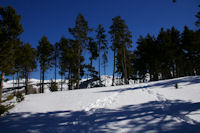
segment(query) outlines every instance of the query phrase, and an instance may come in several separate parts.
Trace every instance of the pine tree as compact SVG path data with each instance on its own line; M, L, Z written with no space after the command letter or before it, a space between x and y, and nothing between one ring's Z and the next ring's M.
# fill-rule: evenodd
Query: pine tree
M198 75L200 75L200 38L199 40L200 36L200 29L196 31L195 34L195 39L194 43L195 45L196 59L195 58L196 65L195 63L196 73Z
M189 29L186 25L184 28L184 31L183 31L181 40L182 44L182 49L186 52L184 52L186 57L187 57L185 61L186 63L185 69L187 70L186 73L187 77L188 76L194 75L194 71L195 71L193 67L194 65L194 59L192 50L194 37L194 32L193 30L189 30Z
M173 78L180 77L182 69L183 68L181 68L183 64L181 63L184 62L184 53L181 48L181 36L179 31L173 26L170 30L171 44L170 50L168 51L171 51L172 57L172 68Z
M44 79L46 70L48 70L51 66L52 61L52 57L53 47L48 40L49 39L45 36L43 36L39 42L39 46L37 47L38 55L38 59L40 63L40 69L42 72L42 87L40 91L42 93L44 93Z
M37 67L36 62L37 51L33 48L31 46L29 43L28 43L24 44L24 45L20 47L20 55L18 55L22 58L20 58L21 62L20 60L21 64L20 62L20 68L22 68L21 72L23 76L24 78L25 76L25 93L28 94L29 85L28 81L29 83L30 72L32 72Z
M127 25L126 25L124 20L119 16L112 18L113 22L114 23L110 26L110 30L109 32L111 35L112 44L112 48L114 55L113 75L113 80L112 85L114 85L115 71L115 60L116 58L118 62L117 65L119 65L118 68L118 72L121 72L122 74L122 78L124 79L124 83L127 84L128 84L128 80L127 65L128 64L127 61L128 61L127 58L129 51L128 49L132 47L131 42L132 44L132 36L130 31L129 30Z
M101 64L101 51L104 51L102 56L104 65L104 75L105 73L105 65L107 61L107 55L106 57L107 53L107 49L108 49L106 37L104 27L100 24L99 23L97 30L96 29L97 34L96 36L98 48L99 62L99 73L98 71L99 75L99 85L101 85L101 70L100 72Z
M88 27L88 22L87 22L82 14L79 14L76 19L75 27L73 28L69 28L69 31L73 36L77 44L76 47L77 45L77 52L78 58L77 56L78 62L77 71L77 75L75 76L76 80L76 88L79 89L80 80L81 74L81 68L82 68L81 64L82 56L81 58L82 50L82 49L86 47L88 40L88 33L90 30Z
M57 69L58 65L59 51L59 43L56 43L53 48L53 58L54 72L55 76L53 77L55 77L55 81L54 82L56 83Z
M84 58L81 54L80 58L78 54L77 56L78 49L78 45L79 46L76 40L68 39L67 39L64 37L62 37L59 43L60 56L59 61L60 71L61 77L66 76L67 73L69 75L67 76L68 82L68 89L70 90L74 89L73 88L74 83L77 83L77 71L79 64L79 58L81 63L84 61ZM83 65L82 64L80 70L81 72L80 74L82 77L83 73ZM61 85L62 87L62 84Z
M71 44L70 41L71 40L68 40L64 37L62 37L59 43L60 56L59 60L60 72L62 78L64 76L67 71L68 73L68 87L69 85L68 89L71 90L72 88L72 83L71 76L72 78L71 73L72 75L71 71L72 69L71 67L73 63L73 61L72 63L74 57L72 53L71 48L69 45ZM61 91L62 89L62 80L61 82Z
M154 49L156 47L153 47L154 41L153 37L148 34L147 35L144 39L141 35L139 38L137 42L138 45L136 50L134 52L136 57L135 64L135 68L137 72L138 70L139 76L142 79L146 78L145 77L146 73L149 73L150 75L150 80L152 80L153 72L153 60L155 60L156 59L154 55L155 55L154 52L155 52Z
M174 78L179 76L179 69L180 63L181 58L179 58L182 54L182 52L180 46L180 32L173 27L170 29L165 30L167 31L161 31L157 38L158 40L159 45L162 51L163 55L162 54L163 59L162 63L165 70L162 75L166 78Z
M161 71L162 79L168 79L172 78L171 70L172 64L172 54L169 53L170 51L169 52L171 40L170 38L170 34L169 30L167 31L166 31L162 28L161 27L160 33L159 33L157 38L157 42L160 48L161 54L160 56L162 57L161 62Z
M188 70L189 66L186 70L187 61L188 62L186 53L188 53L186 49L184 51L185 44L189 44L191 47L190 43L190 40L195 40L191 38L193 37L186 37L182 42L181 44L181 39L180 32L173 27L171 29L167 29L166 32L162 27L159 34L157 38L148 34L145 38L141 37L139 38L137 42L138 46L134 53L135 53L136 58L134 66L137 72L138 70L140 77L144 78L147 72L148 73L150 74L150 80L158 80L158 77L165 79L178 77L186 75L189 69ZM186 40L189 39L188 41ZM192 58L191 61L193 60Z
M69 64L68 55L70 55L69 51L68 40L64 37L62 37L59 42L59 52L60 50L59 64L61 79L61 91L63 88L62 89L63 80L62 82L63 76L64 76L66 71L68 71L65 69L69 68ZM70 81L68 78L69 82L70 82Z
M88 52L89 50L91 57L90 55L89 61L90 59L90 64L88 65L88 69L90 73L90 77L94 79L97 79L97 75L98 73L99 72L95 71L95 67L93 67L93 60L96 60L99 55L98 52L98 47L96 42L91 38L89 38L88 48Z
M1 74L0 79L1 84L0 85L0 101L1 103L3 85L4 77L4 75L8 75L14 72L13 71L13 70L15 62L15 50L19 45L21 43L19 39L19 35L23 32L23 28L21 24L20 25L21 16L17 14L16 10L10 6L4 8L2 7L0 7L0 70Z
M21 57L22 53L21 49L22 45L21 45L14 50L16 50L15 55L15 65L14 70L17 75L17 83L19 88L19 79L24 76L21 75L22 67L21 69L22 58Z
M188 70L187 75L195 75L199 73L199 68L200 70L199 66L200 52L200 39L199 41L200 35L200 30L196 31L196 32L192 30L190 30L186 25L182 34L182 43L183 47L182 45L184 51L185 51L186 56L186 60L185 60L187 64L186 65L186 69Z
M65 63L64 57L65 59L64 55L65 57L65 48L67 44L68 46L68 42L66 38L64 37L62 37L59 42L58 44L59 52L60 52L59 61L58 60L59 64L59 69L60 69L59 73L61 77L61 92L63 88L62 85L63 87L63 80L62 82L63 77L65 74L65 65L64 67Z

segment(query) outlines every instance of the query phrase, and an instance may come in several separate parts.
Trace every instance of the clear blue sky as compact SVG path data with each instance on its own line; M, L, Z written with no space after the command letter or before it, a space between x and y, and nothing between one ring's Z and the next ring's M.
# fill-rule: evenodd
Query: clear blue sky
M0 5L4 7L10 5L16 9L18 14L20 14L22 17L21 23L23 24L24 31L20 38L25 42L29 42L32 46L36 48L39 40L43 35L47 36L52 44L60 40L61 36L65 36L66 38L70 38L71 36L68 32L68 27L74 27L76 17L78 13L82 13L89 24L90 28L96 28L98 24L102 24L105 28L108 32L109 27L112 23L112 18L118 15L120 15L125 21L133 35L133 50L136 46L136 41L140 35L145 35L148 33L156 35L159 31L161 27L167 28L171 28L173 26L181 31L182 31L184 26L186 25L195 30L196 28L194 24L196 20L194 15L199 11L198 6L200 3L200 1L196 0L177 0L177 3L172 3L172 0L1 0ZM110 50L109 55L109 61L107 69L107 74L112 75L112 53ZM38 71L32 73L32 78L38 78L39 68ZM45 78L53 78L52 72L48 72ZM109 35L107 35L109 41L110 40Z

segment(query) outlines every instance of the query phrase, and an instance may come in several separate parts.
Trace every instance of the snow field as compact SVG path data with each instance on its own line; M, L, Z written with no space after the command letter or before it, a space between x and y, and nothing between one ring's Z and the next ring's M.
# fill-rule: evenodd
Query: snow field
M154 133L163 132L200 132L200 76L195 77L185 77L176 79L144 83L110 87L106 87L86 89L48 93L27 95L24 101L18 104L12 109L8 115L0 119L0 131L3 132L9 133L13 131L33 133L45 133L50 132L54 133L75 132L146 132ZM175 83L178 83L178 89L174 88ZM26 128L22 126L26 124Z

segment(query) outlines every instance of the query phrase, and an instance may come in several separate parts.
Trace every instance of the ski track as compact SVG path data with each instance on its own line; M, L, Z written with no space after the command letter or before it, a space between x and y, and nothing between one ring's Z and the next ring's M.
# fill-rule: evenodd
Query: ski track
M148 95L152 95L157 99L155 100L161 102L161 106L160 106L162 110L167 112L168 111L168 107L170 106L168 103L168 99L164 97L165 96L159 93L154 90L147 87L148 85L148 84L144 86L141 86L143 92L150 94ZM175 116L174 119L179 122L185 122L191 124L193 124L198 123L196 121L190 118L183 114L181 115Z
M83 110L89 113L90 114L97 112L99 112L103 110L103 108L108 107L112 104L114 104L116 101L118 96L123 94L123 91L117 91L119 92L115 92L110 95L103 98L97 99L96 102L90 104L85 107L83 107ZM126 87L130 87L132 86L128 86Z
M85 107L84 106L84 111L86 111L91 114L92 113L98 112L102 110L103 108L107 107L115 102L117 97L118 96L120 92L116 92L111 95L106 97L105 97L101 99L97 99L96 102L92 103Z

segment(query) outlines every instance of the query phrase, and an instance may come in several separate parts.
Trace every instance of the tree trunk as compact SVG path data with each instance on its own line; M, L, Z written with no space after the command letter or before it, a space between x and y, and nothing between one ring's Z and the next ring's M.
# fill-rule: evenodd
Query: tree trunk
M15 79L13 74L13 90L15 86L14 83L15 85L14 79Z
M69 69L68 80L68 90L72 90L72 88L71 81L72 83L71 78L71 69Z
M100 51L101 53L100 46L100 42L99 45L99 85L101 85L101 81L100 72L100 56L101 58Z
M92 79L94 75L93 74L93 60L91 58L90 63L91 68L90 71L90 78Z
M106 63L104 61L104 75L106 75Z
M114 51L114 59L113 63L114 61L113 68L113 73L112 86L114 86L115 78L115 49Z
M62 85L63 81L62 83L63 75L62 73L61 75L61 91L62 89Z
M2 98L3 86L4 76L4 72L1 72L1 77L0 82L1 80L0 91L0 104L2 102Z
M41 93L42 92L41 89L41 69L40 72L40 85L39 83L40 87L39 92Z
M123 76L124 80L124 84L128 84L127 77L127 73L126 60L125 52L125 48L123 48L123 60L120 62L122 62Z
M80 55L81 57L80 53L81 54L80 50L81 52L81 47L79 45L78 54L79 57L78 62L78 67L77 80L76 89L79 89L80 77L80 67L81 63L80 65L81 61L80 63Z
M125 84L128 84L128 78L127 70L127 66L126 62L127 64L126 60L125 49L124 47L124 53L123 51L124 57L124 74Z
M27 96L28 92L28 72L26 72L25 77L25 93Z
M42 93L44 93L44 77L45 71L43 69L42 74Z
M56 82L56 77L57 75L56 74L57 70L56 66L57 68L57 61L55 56L55 84Z
M175 67L173 63L172 68L172 70L173 78L177 77L175 75Z
M17 82L19 88L19 72L17 72Z

